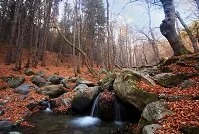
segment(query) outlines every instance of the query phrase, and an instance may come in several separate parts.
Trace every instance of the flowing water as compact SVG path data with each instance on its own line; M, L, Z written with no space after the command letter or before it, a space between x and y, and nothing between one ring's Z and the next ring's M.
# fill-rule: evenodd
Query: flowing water
M114 132L118 129L116 128L122 128L124 127L124 123L123 125L118 125L113 122L111 122L109 123L100 121L98 118L89 116L81 117L77 117L66 115L55 115L51 113L47 113L43 112L41 113L37 113L28 118L28 122L29 122L36 126L33 128L23 128L19 131L22 132L24 134L109 134Z
M115 103L115 110L114 108L116 114L115 117L115 122L104 122L99 119L100 110L98 104L100 95L98 95L94 101L91 111L90 116L74 117L75 116L65 115L57 115L53 114L50 108L50 103L48 103L48 107L42 112L34 114L26 120L29 122L35 126L36 127L28 128L22 128L20 131L25 134L103 134L101 133L106 134L114 133L119 128L124 128L125 124L121 121L120 105L116 100Z

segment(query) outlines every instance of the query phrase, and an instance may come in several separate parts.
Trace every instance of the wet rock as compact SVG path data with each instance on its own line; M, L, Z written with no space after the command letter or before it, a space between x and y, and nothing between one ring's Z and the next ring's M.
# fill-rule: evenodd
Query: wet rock
M56 98L65 93L65 90L63 86L61 85L50 85L48 86L47 86L40 88L37 92L40 94L46 95L50 97L51 98Z
M72 109L74 112L81 113L85 113L90 111L90 107L91 107L93 101L97 95L100 91L98 86L94 87L89 87L83 90L78 90L72 101Z
M139 122L139 126L141 127L151 124L155 123L156 121L161 119L165 117L165 116L170 114L172 113L171 111L167 109L167 106L165 102L157 101L158 102L153 102L147 105L144 110L141 116L141 118Z
M137 82L141 80L141 76L139 76L133 72L131 71L123 71L122 73L117 76L115 80L113 85L114 91L116 95L117 96L122 100L132 105L138 109L139 111L143 111L143 110L146 106L146 105L150 103L158 100L158 99L157 95L153 94L154 93L149 93L143 90L136 85Z
M29 93L32 86L33 85L27 84L23 84L21 85L13 90L15 91L13 92L18 93L23 95L27 95Z
M84 84L81 84L77 86L74 88L74 91L79 91L83 92L87 87L88 89L88 86Z
M199 127L197 126L185 126L181 128L180 127L180 131L184 134L198 134L199 132Z
M52 84L56 85L61 83L62 78L55 74L52 75L48 77L48 82L49 80Z
M84 79L79 79L76 81L77 85L84 84L90 87L95 85L92 81L82 80Z
M36 85L40 87L45 86L47 82L45 78L39 75L34 75L36 76L31 77L31 82Z
M7 131L13 128L14 126L14 124L12 122L8 121L0 121L0 131Z
M142 134L155 134L155 131L163 126L159 125L160 124L152 124L150 125L144 126L143 131L142 129Z
M29 68L25 70L24 73L25 74L29 76L34 75L35 75L35 72L31 69Z
M100 118L101 120L108 121L114 121L116 113L114 112L116 112L115 109L115 97L113 93L111 92L102 92L104 93L100 93L99 102Z

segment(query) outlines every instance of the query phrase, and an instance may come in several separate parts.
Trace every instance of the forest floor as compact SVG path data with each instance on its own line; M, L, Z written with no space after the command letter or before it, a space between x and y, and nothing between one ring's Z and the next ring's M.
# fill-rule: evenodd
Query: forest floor
M174 114L167 116L163 119L158 122L164 127L157 131L158 134L180 134L179 130L183 125L199 126L199 100L184 99L180 100L168 102L170 111L171 109L174 113ZM33 101L39 101L47 97L46 96L38 94L33 91L24 99L21 98L21 95L13 93L13 89L9 88L7 84L0 80L0 86L8 87L4 90L0 90L0 103L7 99L12 100L8 102L2 107L0 107L0 112L2 109L6 113L0 116L0 120L8 120L14 122L19 122L23 118L31 113L26 106ZM36 72L40 71L44 71L47 76L55 73L59 74L64 77L74 76L72 65L68 63L61 63L57 68L54 64L56 61L56 53L47 52L47 58L46 67L42 67L39 65L35 68L30 68ZM187 89L183 90L178 87L172 88L164 88L158 85L153 87L143 82L139 83L139 84L144 90L158 94L162 94L163 93L169 95L177 95L181 96L184 95L199 96L199 76L192 79L198 83ZM30 83L30 76L25 76L23 67L21 71L13 71L13 65L6 65L3 63L5 55L5 50L0 45L0 77L13 75L18 76L24 76L26 80L26 83ZM167 66L176 74L180 72L183 73L195 72L198 71L191 67L185 67L173 64ZM88 71L86 67L83 67L79 76L84 79L92 81L97 84L98 80L94 78ZM23 122L22 125L31 125L26 122ZM94 67L97 72L101 68ZM23 55L23 62L26 56L27 55ZM71 87L74 86L75 83L71 83ZM71 88L67 90L72 90Z

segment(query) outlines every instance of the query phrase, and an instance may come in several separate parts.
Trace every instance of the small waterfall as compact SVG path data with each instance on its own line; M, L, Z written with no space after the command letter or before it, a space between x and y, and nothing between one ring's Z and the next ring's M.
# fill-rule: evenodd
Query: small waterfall
M48 113L52 112L50 102L47 102L47 109L46 107L45 112L49 112Z
M90 116L94 117L99 115L99 110L98 103L100 95L100 93L95 99L93 104Z
M118 102L115 98L115 123L119 125L122 124L121 113L121 107L119 102L118 104Z

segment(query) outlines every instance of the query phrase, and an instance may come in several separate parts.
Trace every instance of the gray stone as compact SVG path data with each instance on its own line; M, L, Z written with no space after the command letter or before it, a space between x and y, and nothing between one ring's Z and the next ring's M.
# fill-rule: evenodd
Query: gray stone
M143 111L143 110L146 106L146 105L150 103L158 100L158 98L156 94L150 93L143 90L136 85L138 81L142 80L141 79L141 76L139 76L133 72L131 71L123 71L122 73L117 76L115 80L113 85L114 91L119 98L124 101L127 102L132 105L136 107L139 111Z
M51 85L47 86L40 88L37 92L41 94L49 96L51 98L56 98L65 93L65 90L63 86L61 85Z
M183 89L185 89L191 87L197 83L195 82L190 80L186 80L180 84L180 88Z
M169 110L167 108L166 102L162 102L158 101L157 102L153 102L147 105L144 110L141 116L141 118L139 122L139 126L143 127L143 126L155 123L156 121L161 119L165 117L165 116L170 114L173 113Z
M23 84L21 85L13 90L15 91L13 92L18 93L23 95L27 95L29 93L32 86L33 85L27 84Z
M77 86L74 88L74 91L79 91L83 92L84 90L84 89L88 88L88 86L84 84L81 84Z
M48 81L52 82L51 83L56 85L61 83L61 79L62 81L61 77L57 76L59 75L54 74L48 77Z
M47 81L46 80L46 79L39 75L34 75L36 76L31 77L31 82L36 85L40 87L45 86Z
M159 125L160 124L152 124L150 125L144 126L144 128L142 130L142 134L155 134L155 131L163 126Z

